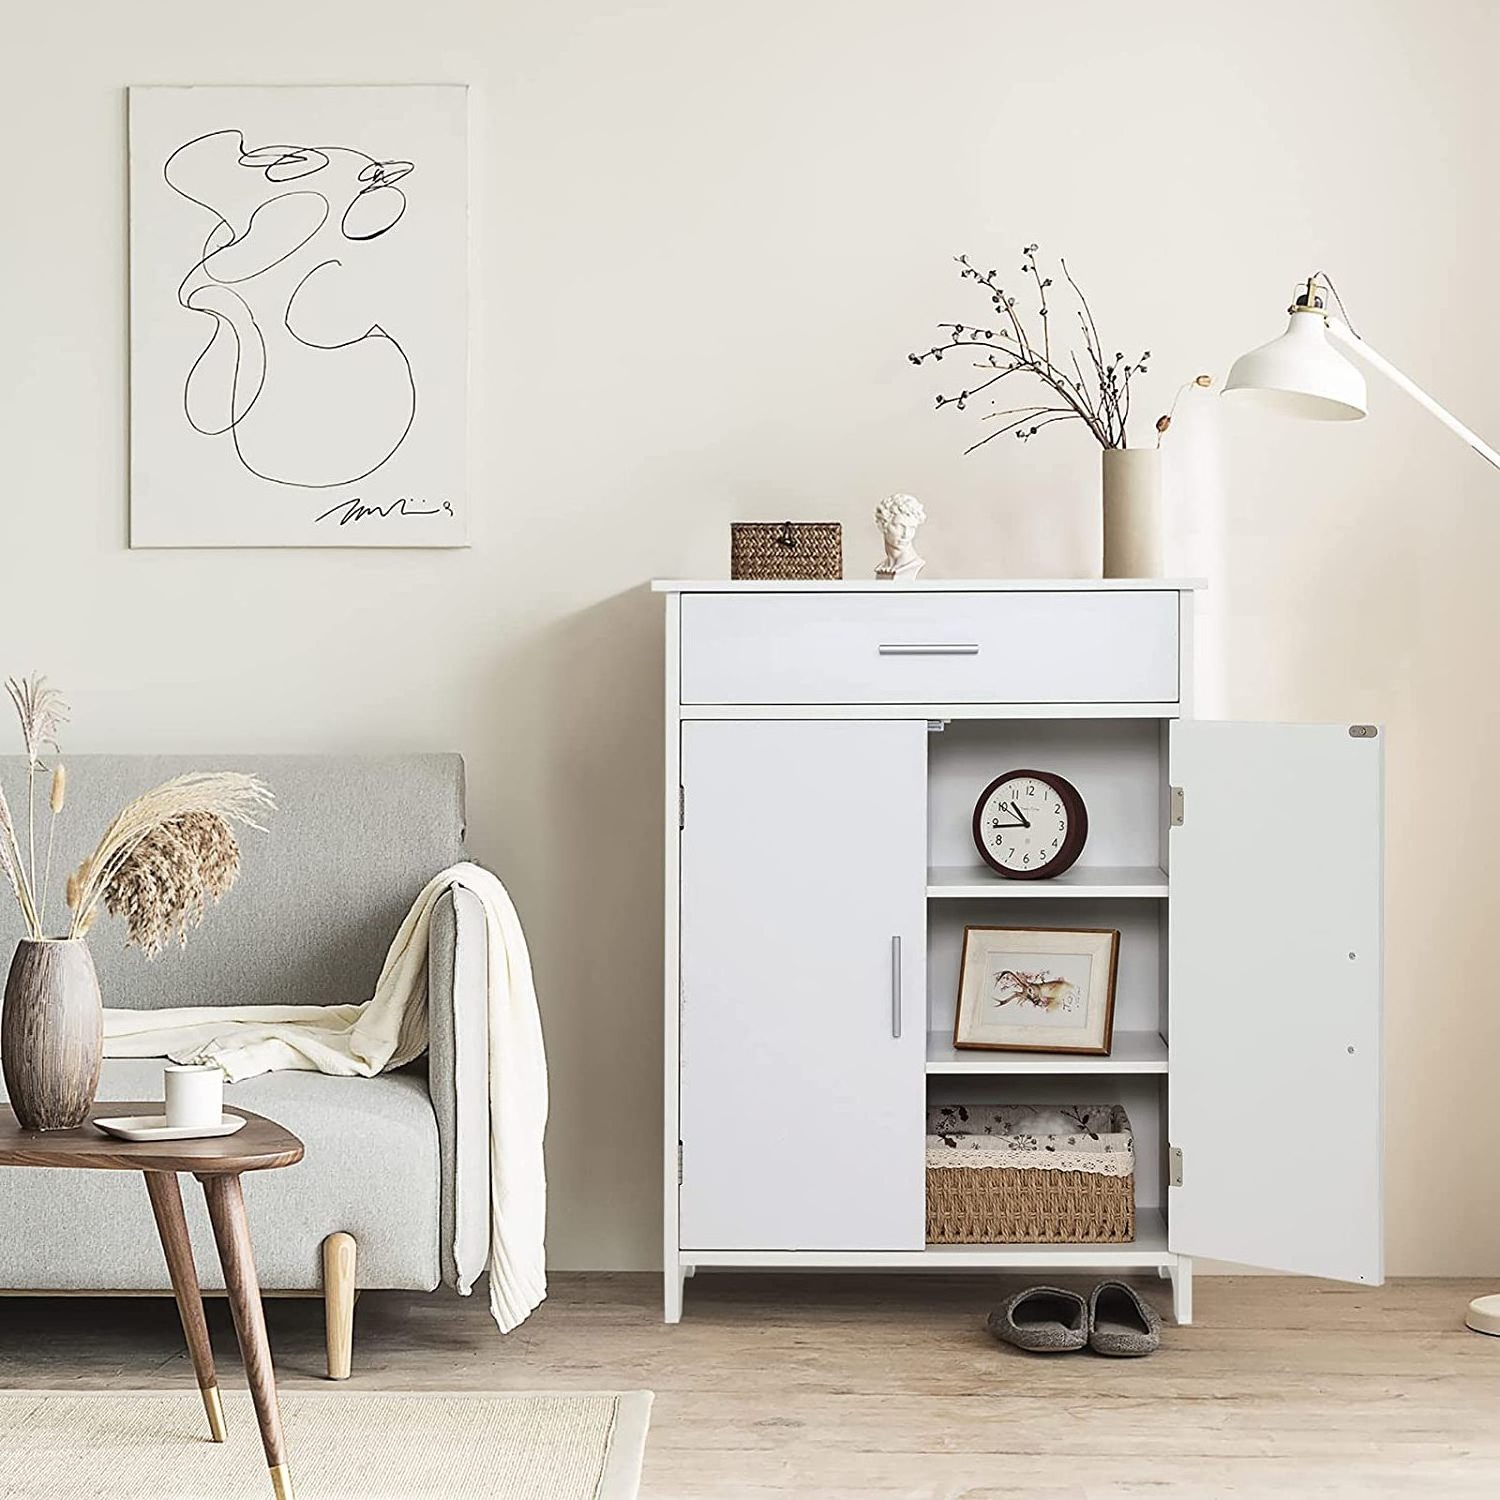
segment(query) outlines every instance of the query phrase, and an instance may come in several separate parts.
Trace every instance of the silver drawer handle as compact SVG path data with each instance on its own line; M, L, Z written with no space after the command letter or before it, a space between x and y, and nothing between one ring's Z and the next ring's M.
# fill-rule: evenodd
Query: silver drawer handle
M979 654L980 648L977 643L899 643L895 644L879 644L877 653L884 656L908 656L953 655L973 656Z
M902 986L901 959L902 941L900 936L893 936L891 940L891 1016L892 1038L899 1039L902 1033Z

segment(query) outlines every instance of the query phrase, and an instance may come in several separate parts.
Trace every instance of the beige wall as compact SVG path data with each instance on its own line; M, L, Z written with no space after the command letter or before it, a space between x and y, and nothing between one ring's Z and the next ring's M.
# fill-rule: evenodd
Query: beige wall
M1318 265L1336 272L1358 329L1476 424L1500 433L1493 192L1495 9L1482 0L1023 4L975 0L660 0L656 3L524 0L261 0L250 19L194 3L13 5L1 64L5 218L0 239L1 667L45 669L72 694L74 749L461 748L470 764L473 849L510 883L534 941L554 1083L552 1255L557 1266L645 1267L658 1253L660 607L640 586L650 575L721 573L731 517L831 516L845 522L851 571L875 560L868 510L886 490L912 489L930 510L923 545L936 575L1085 574L1096 558L1096 459L1079 429L962 458L966 420L929 410L933 377L904 363L935 321L979 311L947 262L960 249L1004 267L1028 239L1069 255L1114 346L1156 355L1139 440L1174 384L1275 333L1294 277ZM132 82L383 82L466 80L474 85L473 549L455 554L126 551L125 84ZM1500 478L1393 391L1373 389L1371 420L1353 429L1297 427L1196 402L1173 435L1179 566L1213 573L1209 703L1237 715L1377 719L1389 725L1389 1266L1394 1273L1500 1272L1500 1187L1488 1104L1500 1026L1492 959L1499 711L1492 696Z

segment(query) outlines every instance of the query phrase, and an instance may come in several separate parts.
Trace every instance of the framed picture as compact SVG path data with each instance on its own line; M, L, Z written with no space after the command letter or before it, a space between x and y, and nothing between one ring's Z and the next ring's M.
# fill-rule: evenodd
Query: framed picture
M954 1048L1108 1055L1111 1049L1119 932L1112 929L1065 929L966 926L954 1033Z
M129 92L131 349L130 538L132 547L455 547L467 544L468 180L466 90L462 85L144 87Z

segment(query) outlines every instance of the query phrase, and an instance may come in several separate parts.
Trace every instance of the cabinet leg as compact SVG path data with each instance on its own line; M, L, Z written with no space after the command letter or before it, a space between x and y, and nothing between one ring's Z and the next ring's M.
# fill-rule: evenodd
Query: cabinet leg
M686 1271L681 1262L673 1258L664 1266L664 1321L668 1324L676 1324L680 1322L683 1309L684 1285L686 1277Z
M1193 1274L1191 1257L1179 1256L1170 1273L1173 1291L1173 1310L1176 1323L1180 1326L1190 1326L1193 1320L1192 1280Z
M271 1356L239 1176L232 1174L200 1175L220 1258L227 1292L276 1500L291 1500L293 1493L285 1448Z
M204 1405L213 1442L226 1441L224 1414L177 1174L150 1171L143 1173L185 1335Z

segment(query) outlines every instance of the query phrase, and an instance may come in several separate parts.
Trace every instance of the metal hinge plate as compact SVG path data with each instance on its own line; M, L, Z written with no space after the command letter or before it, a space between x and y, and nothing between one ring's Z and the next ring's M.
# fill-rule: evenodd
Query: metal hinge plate
M1183 788L1179 786L1170 786L1170 825L1174 827L1182 826L1184 821L1184 805L1185 801Z
M1173 1187L1181 1187L1183 1183L1183 1152L1181 1148L1169 1147L1169 1185Z
M1370 739L1378 737L1378 729L1376 725L1356 724L1349 727L1349 733L1350 737L1362 739Z
M685 830L685 788L681 783L679 786L679 831Z
M683 1143L679 1139L677 1151L677 1174L679 1187L683 1182Z

